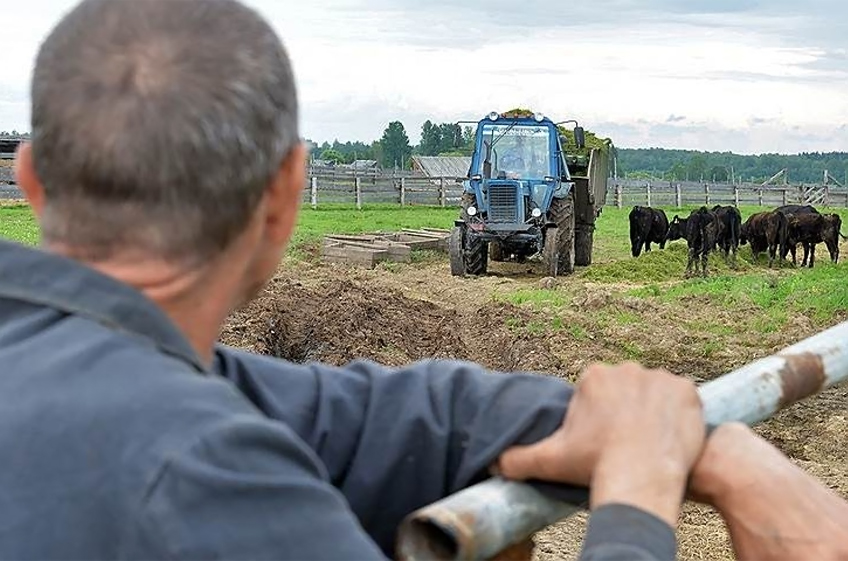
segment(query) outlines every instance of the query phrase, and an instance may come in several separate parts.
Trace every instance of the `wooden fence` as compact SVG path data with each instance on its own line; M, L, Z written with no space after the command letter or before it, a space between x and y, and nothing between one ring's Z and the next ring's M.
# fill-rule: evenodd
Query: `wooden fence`
M812 204L825 207L848 207L848 189L825 185L763 186L752 184L731 184L630 180L609 178L607 185L606 205L625 208L637 205L679 208L694 205L725 205L775 207L787 204ZM408 171L382 172L378 171L356 172L345 170L310 169L303 195L303 203L314 208L329 204L353 205L357 208L370 204L396 204L402 206L420 205L450 207L459 206L464 178L446 177L428 177ZM0 198L20 198L20 193L14 184L4 185L0 179ZM11 173L10 168L0 169Z
M683 182L619 180L609 179L606 204L620 208L632 207L636 205L679 208L684 206L699 205L711 206L720 205L775 207L790 204L810 204L826 207L848 207L848 189L824 185L768 186L753 184L730 184Z
M325 204L354 204L358 209L364 205L381 203L385 204L443 206L458 206L464 188L459 181L465 178L443 177L433 178L408 174L398 175L389 174L361 176L333 174L334 175L310 175L304 194L303 203L315 208Z

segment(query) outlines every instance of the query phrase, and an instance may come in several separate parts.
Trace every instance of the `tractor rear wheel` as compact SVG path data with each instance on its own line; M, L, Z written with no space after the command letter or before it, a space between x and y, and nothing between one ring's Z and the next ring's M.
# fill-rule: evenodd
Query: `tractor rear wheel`
M449 241L449 251L451 272L452 276L464 276L465 270L463 256L464 234L464 227L460 226L456 226L452 229Z
M461 196L461 203L460 220L467 223L470 221L470 217L467 213L467 208L471 206L477 206L476 198L476 194L472 193L463 192Z
M546 229L544 243L542 253L542 260L549 276L553 277L557 277L559 273L559 245L558 241L559 237L559 232L557 227L550 227Z
M575 226L574 195L573 191L564 198L554 198L549 209L549 219L556 224L556 229L550 228L546 233L543 252L544 259L556 257L556 267L551 263L548 267L551 276L568 275L574 273L575 261ZM548 248L549 243L556 246ZM554 233L550 237L548 233Z
M575 257L575 265L580 266L590 266L592 262L594 225L581 225L576 228L575 233L574 249Z

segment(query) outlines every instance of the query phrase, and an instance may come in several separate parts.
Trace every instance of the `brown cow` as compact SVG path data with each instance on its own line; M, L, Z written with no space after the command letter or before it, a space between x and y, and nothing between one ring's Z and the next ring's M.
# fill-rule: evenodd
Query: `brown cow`
M841 217L836 214L788 214L789 224L789 233L785 256L788 252L792 253L793 263L797 264L796 250L798 244L802 244L804 251L804 256L801 266L810 268L814 267L816 244L825 243L833 263L838 263L839 253L839 239L841 235Z
M723 225L717 214L704 207L691 212L687 218L683 219L675 215L670 224L666 240L672 241L682 238L686 238L688 249L688 261L685 276L689 277L698 272L698 267L700 263L702 276L708 276L708 261L709 253L716 247L718 239L722 232Z
M758 213L751 216L742 226L740 230L740 246L750 242L754 261L758 259L760 253L768 251L769 261L769 267L773 266L775 260L779 254L781 259L785 259L787 251L787 243L789 230L787 216L776 210Z

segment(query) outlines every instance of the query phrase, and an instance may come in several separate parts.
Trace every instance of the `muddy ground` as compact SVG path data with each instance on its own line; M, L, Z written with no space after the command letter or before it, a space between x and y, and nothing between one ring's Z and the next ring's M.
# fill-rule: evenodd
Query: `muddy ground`
M415 264L383 266L370 270L297 262L286 263L261 298L231 317L221 339L229 344L298 361L317 360L337 364L364 356L393 366L432 356L473 360L493 369L532 371L573 380L587 364L597 361L618 362L633 357L634 347L639 349L638 359L647 365L665 368L703 382L782 348L822 329L805 316L795 318L782 330L773 334L747 333L724 336L681 326L681 318L733 325L747 310L719 311L700 304L697 298L659 306L642 299L624 296L620 286L589 283L578 278L544 279L531 265L492 265L492 275L475 280L450 277L446 257L435 255ZM848 391L840 389L793 407L757 429L804 467L848 498ZM679 529L680 559L733 559L722 521L707 508L686 506ZM585 526L585 517L579 516L536 535L537 559L547 561L577 558ZM546 289L546 301L516 305L503 296L534 287Z

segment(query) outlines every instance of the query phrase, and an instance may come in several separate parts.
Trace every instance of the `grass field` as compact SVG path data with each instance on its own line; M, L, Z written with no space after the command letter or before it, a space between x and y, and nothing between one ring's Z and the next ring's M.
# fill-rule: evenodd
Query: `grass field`
M672 242L664 251L656 249L635 259L630 256L628 221L629 209L606 207L599 219L595 236L594 265L577 272L576 277L587 282L615 285L622 294L667 304L697 298L709 307L728 311L747 305L758 312L752 328L761 332L770 332L784 325L792 313L803 313L822 324L848 309L847 265L830 265L824 245L819 247L819 260L814 270L797 270L785 265L771 270L766 267L763 258L755 265L748 246L741 249L735 268L730 267L717 252L710 256L711 278L683 280L687 257L685 241ZM314 260L321 236L331 233L356 233L426 227L450 228L457 215L456 208L424 207L400 208L394 205L371 205L359 210L346 206L330 206L317 209L303 208L295 234L289 249L289 256L296 260ZM30 244L38 244L38 230L30 210L26 205L0 207L0 236ZM510 302L556 310L567 305L570 300L564 290L521 289L501 297ZM665 210L670 218L675 214L686 215L693 207ZM760 211L761 207L742 207L743 218ZM848 209L826 209L839 213L848 225ZM387 272L403 269L393 264L386 264ZM434 255L416 256L415 262L434 258ZM562 321L555 318L552 324L559 325ZM585 329L571 327L578 333Z

